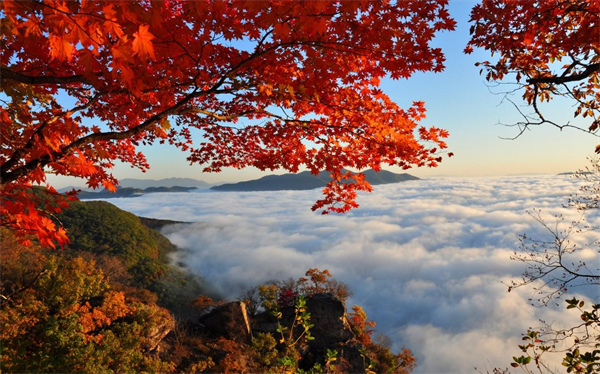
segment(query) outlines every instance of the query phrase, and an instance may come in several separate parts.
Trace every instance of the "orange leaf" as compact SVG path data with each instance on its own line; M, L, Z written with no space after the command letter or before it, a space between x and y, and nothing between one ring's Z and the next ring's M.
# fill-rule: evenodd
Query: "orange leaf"
M38 18L37 17L33 17L29 19L24 23L24 24L26 28L25 36L30 36L28 35L36 36L40 36L42 35L42 31L40 28L40 22Z
M72 44L71 44L63 38L55 35L49 35L50 48L51 46L50 53L53 59L58 59L60 62L65 60L69 61L72 59L74 48Z
M524 35L523 39L523 43L526 45L529 45L533 43L535 36L535 34L533 30L527 30Z
M144 58L150 57L155 58L153 45L151 41L154 37L148 30L149 25L140 25L138 32L134 33L133 48L134 54Z

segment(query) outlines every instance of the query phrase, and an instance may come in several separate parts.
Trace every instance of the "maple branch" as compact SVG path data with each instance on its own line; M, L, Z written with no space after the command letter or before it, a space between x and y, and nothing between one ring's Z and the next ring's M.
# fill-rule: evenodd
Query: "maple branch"
M150 117L140 124L128 130L120 132L116 131L96 133L90 134L81 138L58 150L32 160L10 172L4 164L0 166L0 178L3 183L11 182L31 172L39 167L44 167L53 160L63 157L73 152L73 151L90 143L113 140L122 140L134 136L147 130L153 125L161 121L170 115L177 115L184 106L199 96L211 94L217 92L219 87L226 78L224 76L221 81L217 82L214 86L207 90L203 91L194 91L190 93L174 105Z
M219 88L224 84L230 74L234 73L246 64L263 55L282 46L277 44L262 51L257 50L267 38L268 32L262 39L252 55L235 65L215 83L212 87L207 90L199 91L193 91L176 104L165 110L152 116L140 124L126 131L97 133L87 135L58 150L32 160L12 171L4 164L0 166L0 179L4 183L12 182L40 167L44 167L53 160L62 157L87 144L101 141L118 140L122 140L134 136L147 130L154 124L159 122L170 115L180 114L178 111L195 98L201 96L220 92ZM10 72L18 78L23 77L22 74ZM42 83L61 83L54 81L45 81ZM53 77L37 77L49 79ZM26 83L35 84L30 81L26 81ZM11 168L17 162L12 162ZM68 80L71 77L64 77Z
M598 106L596 106L591 102L586 102L579 98L576 93L572 91L572 89L565 84L562 84L565 89L566 93L567 92L566 96L568 96L574 100L582 106L592 110L594 111L598 111ZM593 114L594 118L596 118L596 114L594 112Z
M117 24L117 22L113 19L108 18L104 17L99 14L91 12L82 12L78 13L68 12L63 11L44 2L39 0L35 1L35 5L41 6L50 9L55 12L60 13L68 17L72 22L77 23L70 16L84 15L96 18L105 22L111 22ZM85 33L89 36L89 33ZM78 24L79 28L82 28L79 26ZM44 15L47 16L47 14Z
M595 71L600 71L600 63L587 65L582 63L571 55L573 61L563 72L560 76L556 76L540 78L532 78L529 72L521 72L528 76L527 82L536 81L538 82L524 84L526 83L502 82L494 79L494 85L488 85L488 90L495 95L502 95L503 97L500 104L507 100L525 120L510 124L498 122L497 125L502 125L508 127L518 127L519 131L515 136L509 137L499 137L500 139L509 140L514 140L520 137L531 126L540 126L545 124L549 124L557 128L561 131L566 128L572 128L600 138L599 134L587 128L573 125L569 122L562 125L548 119L543 115L542 111L539 107L539 101L540 92L550 92L555 95L569 97L588 109L597 110L597 108L590 104L581 100L571 89L566 82L575 81L574 76L580 76L584 73L570 76L566 76L568 72L578 65L584 66ZM516 93L520 90L528 87L531 84L532 94L529 105L533 108L533 113L529 114L525 114L514 101L511 100L508 96ZM511 91L494 92L490 87L497 87L501 85L518 86ZM550 84L547 82L541 82L542 79L546 80L553 79L563 80L563 82L549 87L542 84ZM520 70L511 70L506 73L518 74ZM495 70L496 68L492 66L486 65L486 69ZM594 112L592 117L597 118ZM561 85L565 91L560 90Z
M262 113L267 113L261 110L254 110L242 111L242 112L230 115L222 115L215 112L210 111L197 108L190 108L179 112L178 114L193 113L203 114L221 121L229 121L241 117L243 117L249 114Z
M59 9L42 3L42 5L43 5L57 12L64 14L72 23L76 25L77 28L81 30L87 37L95 43L95 47L98 48L98 47L101 43L93 38L88 31L83 28L72 16L76 16L79 14L75 14L70 12L64 12ZM91 13L87 13L88 16L93 16L93 14ZM104 17L96 17L101 19Z
M4 183L11 182L31 172L39 167L44 167L53 160L62 156L69 154L78 148L88 144L101 141L118 140L122 140L134 136L147 130L154 124L159 122L170 115L180 114L180 110L195 98L202 96L216 93L229 92L229 90L218 90L225 82L230 74L234 73L246 64L272 50L278 48L278 44L261 52L257 50L248 58L241 61L230 69L227 73L222 75L220 79L208 90L198 91L193 91L176 104L152 116L140 124L128 130L119 132L109 132L89 134L58 150L32 160L13 171L9 171L10 167L14 166L15 162L7 168L6 163L0 166L0 179ZM261 41L261 44L266 38L266 34ZM50 77L41 77L44 78L52 78Z
M301 125L301 127L305 132L312 129L306 125L316 125L331 129L336 129L344 131L354 136L363 140L377 144L386 147L390 144L381 142L376 139L369 138L345 126L338 126L325 123L321 121L303 120L292 118L287 118L265 110L262 112L272 117L278 119L288 124ZM323 143L327 142L321 138L313 131L312 135L320 139Z
M25 153L33 148L36 137L40 138L44 137L42 132L45 127L59 119L61 117L66 115L68 116L79 111L87 109L96 102L97 102L101 95L98 93L85 104L81 105L60 113L48 120L43 122L31 136L25 146L14 151L9 160L0 166L0 170L2 175L16 165L20 159Z
M44 84L59 84L80 83L84 83L89 84L90 82L82 75L74 75L61 77L53 76L31 76L16 72L14 72L5 68L0 70L0 82L3 82L7 80L11 80L20 83L33 85Z
M600 135L589 131L588 129L573 125L568 122L566 124L562 125L550 120L545 119L537 107L537 104L533 105L535 114L539 117L539 121L535 121L535 118L530 115L526 115L515 102L510 99L505 95L502 101L506 100L512 104L520 115L525 119L513 124L497 123L498 125L502 125L508 127L519 127L519 133L513 137L500 137L500 139L507 140L515 140L521 136L531 126L540 126L545 124L549 124L561 130L568 128L572 128L600 138Z
M537 104L539 92L539 87L538 85L534 85L534 95L533 99L532 104L533 107L535 112L543 122L546 122L546 120L543 115L540 111Z
M556 76L536 78L529 78L526 83L533 84L545 83L552 84L558 84L571 82L578 81L582 80L590 76L596 72L600 72L600 63L588 65L584 71L580 73L567 76Z

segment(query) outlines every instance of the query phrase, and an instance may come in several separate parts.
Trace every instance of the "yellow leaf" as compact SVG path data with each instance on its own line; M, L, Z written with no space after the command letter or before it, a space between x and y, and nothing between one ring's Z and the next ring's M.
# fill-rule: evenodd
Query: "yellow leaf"
M160 126L164 131L168 131L171 127L171 125L168 119L166 118L161 121Z

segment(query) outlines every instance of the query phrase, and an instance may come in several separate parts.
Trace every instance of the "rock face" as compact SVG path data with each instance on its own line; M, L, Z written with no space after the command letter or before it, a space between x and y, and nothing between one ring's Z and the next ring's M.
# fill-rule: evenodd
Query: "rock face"
M249 319L246 310L246 305L242 302L233 302L216 307L199 318L199 322L207 333L217 336L222 336L228 339L240 342L249 342L251 335L251 331Z
M145 308L151 322L150 327L146 335L145 348L148 353L156 350L161 342L175 327L175 320L166 309L153 305L146 305Z
M315 339L309 342L301 352L300 369L310 370L314 364L325 362L328 349L338 351L338 360L346 362L346 371L351 372L365 372L365 360L358 350L363 347L356 341L348 320L344 303L330 294L317 294L307 300L306 305L311 316L310 323L315 325L310 330L311 334ZM270 333L278 337L277 322L273 317L266 313L259 314L250 318L246 312L245 304L241 302L233 302L215 308L201 317L199 321L205 333L215 336L222 336L235 341L249 343L252 336L260 332ZM295 310L292 306L282 310L281 324L287 326L291 325L295 315Z
M331 346L340 342L346 342L354 337L347 318L345 305L339 300L335 298L330 294L318 294L307 300L307 307L311 315L311 323L315 325L311 330L311 334L315 336L314 345Z
M304 354L300 365L302 369L309 370L316 363L323 363L326 357L327 349L334 349L338 351L338 360L343 359L348 363L348 372L365 372L365 362L359 351L362 347L356 341L347 318L346 307L343 302L335 298L330 294L318 294L307 300L307 306L311 316L311 323L315 325L311 329L311 333L315 339L310 342L308 351Z

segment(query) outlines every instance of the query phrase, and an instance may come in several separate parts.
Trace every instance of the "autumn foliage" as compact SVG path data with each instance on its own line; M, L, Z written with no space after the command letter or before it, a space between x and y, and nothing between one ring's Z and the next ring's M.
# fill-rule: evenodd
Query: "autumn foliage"
M2 235L1 260L2 280L0 284L0 339L2 346L0 353L0 366L4 372L165 372L173 370L173 365L146 354L153 327L159 319L166 319L168 312L156 306L132 301L123 292L112 290L109 280L93 261L87 261L79 257L70 258L49 254L40 248L21 246L13 235L5 229L0 229Z
M388 75L395 79L406 78L419 71L442 71L444 58L441 50L428 45L437 32L453 29L455 24L446 10L447 0L425 1L167 1L139 2L125 1L2 1L1 88L4 96L0 113L2 146L0 160L3 225L13 227L19 235L35 234L45 246L67 241L63 231L44 219L53 211L32 202L24 193L32 183L46 183L45 172L84 178L89 186L114 189L117 181L109 171L118 160L143 170L149 168L144 155L137 151L137 145L167 142L187 152L189 162L200 164L205 172L219 172L222 168L254 166L262 170L284 169L296 173L302 166L314 173L327 169L334 178L313 208L340 213L358 205L354 201L357 190L371 190L361 175L355 177L341 172L342 167L379 169L383 163L402 167L438 165L448 132L435 127L426 128L417 124L426 114L422 101L402 110L379 89L380 79Z
M473 8L471 15L471 40L465 51L470 54L474 47L482 47L499 56L496 60L480 62L488 81L515 83L523 92L523 98L533 109L533 114L522 113L524 120L516 124L520 127L519 135L530 126L549 124L561 128L578 127L569 123L558 123L552 118L545 116L540 104L556 97L564 97L570 100L575 108L574 117L581 116L589 125L578 129L595 134L600 133L600 20L600 3L596 0L485 0ZM595 150L600 154L600 145Z

